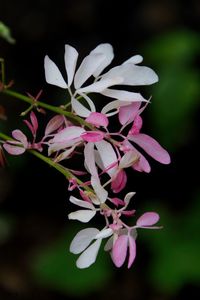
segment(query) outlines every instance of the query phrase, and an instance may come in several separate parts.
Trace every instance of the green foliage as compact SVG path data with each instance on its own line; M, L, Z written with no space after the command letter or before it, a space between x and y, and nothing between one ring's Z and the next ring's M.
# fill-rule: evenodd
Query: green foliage
M107 259L109 259L105 253L99 253L96 263L92 266L90 268L81 270L76 267L75 262L78 256L69 253L69 243L72 239L78 230L71 232L64 233L62 237L51 245L41 250L33 259L32 267L33 273L35 279L38 284L45 286L54 290L73 295L81 296L85 294L91 293L100 289L108 282L112 274L112 270L109 266Z
M199 82L200 78L200 75L195 66L195 60L200 48L200 35L187 31L177 31L160 37L153 41L146 47L146 54L156 67L160 79L159 83L152 88L152 93L153 97L151 106L149 110L151 120L150 121L151 124L156 137L169 149L175 149L189 140L194 124L193 119L196 111L199 106L200 90Z
M164 228L157 234L141 233L143 239L149 246L152 254L148 272L148 277L155 288L163 292L176 294L185 284L193 283L199 284L200 274L200 262L199 258L200 248L199 234L200 222L199 214L200 208L200 194L193 203L188 211L173 215L164 208L160 207L159 211L161 216L162 224L164 224Z
M12 37L11 32L9 27L4 24L4 23L0 21L0 37L7 41L8 43L13 44L16 42L14 38Z

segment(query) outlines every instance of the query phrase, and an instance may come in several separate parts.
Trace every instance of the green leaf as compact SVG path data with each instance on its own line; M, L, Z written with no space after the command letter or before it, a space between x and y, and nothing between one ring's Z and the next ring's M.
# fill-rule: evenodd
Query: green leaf
M11 32L9 27L7 26L2 22L0 22L0 37L6 40L8 43L13 44L16 42L14 38L12 37Z

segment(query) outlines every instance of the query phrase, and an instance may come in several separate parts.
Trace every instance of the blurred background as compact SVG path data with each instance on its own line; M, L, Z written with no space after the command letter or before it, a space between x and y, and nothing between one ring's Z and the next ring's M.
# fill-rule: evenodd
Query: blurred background
M70 241L79 229L79 225L66 220L69 212L67 184L63 176L28 154L20 157L7 157L8 167L0 170L0 300L19 300L113 299L146 299L151 300L196 299L200 291L200 243L199 239L200 225L200 210L199 161L200 145L199 141L200 95L200 55L200 2L196 0L185 1L181 0L118 1L90 0L40 0L30 1L0 0L0 20L9 26L16 44L9 43L4 39L0 39L0 56L6 59L6 76L8 81L13 79L15 83L13 88L22 93L28 92L35 96L42 88L43 92L41 99L51 104L58 105L62 103L63 95L61 89L45 84L43 65L44 56L48 54L62 69L63 65L64 44L68 43L77 48L82 58L99 43L108 42L114 46L115 56L114 64L120 63L134 54L144 55L144 65L151 67L158 73L160 80L156 85L139 89L147 99L152 94L152 102L144 113L144 131L158 140L171 153L172 163L167 167L151 161L152 171L149 175L129 172L129 184L127 191L134 189L137 193L134 203L138 216L146 210L159 212L164 229L160 231L141 231L137 240L137 258L131 270L127 270L125 266L119 270L114 267L109 257L101 251L96 264L87 270L77 270L75 266L76 257L68 252ZM28 106L15 99L0 95L0 103L6 110L7 120L0 120L0 130L8 134L12 129L19 128L24 129L23 121L18 115ZM52 116L48 113L47 120Z

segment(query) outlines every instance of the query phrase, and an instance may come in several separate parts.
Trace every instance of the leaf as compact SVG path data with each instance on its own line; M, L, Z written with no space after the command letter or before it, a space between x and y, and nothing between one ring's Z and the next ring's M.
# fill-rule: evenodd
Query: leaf
M11 44L15 44L16 41L15 40L12 36L11 33L10 28L2 22L0 20L0 37L7 41L7 42Z

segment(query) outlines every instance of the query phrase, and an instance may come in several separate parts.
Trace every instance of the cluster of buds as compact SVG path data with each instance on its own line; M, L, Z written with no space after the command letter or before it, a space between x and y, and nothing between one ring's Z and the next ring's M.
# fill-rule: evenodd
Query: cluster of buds
M136 192L129 192L122 200L116 195L125 189L128 180L126 170L131 167L134 171L150 173L151 168L145 154L163 164L170 164L170 158L168 153L155 139L141 132L143 121L141 115L149 102L141 94L120 89L117 86L134 86L149 85L158 81L158 77L154 71L147 67L138 65L144 59L139 55L133 56L120 65L112 68L104 73L104 71L114 58L113 49L110 44L100 44L84 58L77 69L78 52L70 45L65 46L64 58L67 77L66 82L55 63L47 55L44 62L46 82L67 90L70 100L67 105L63 104L62 109L69 111L73 119L57 114L49 121L44 131L43 137L37 141L38 121L35 113L31 111L29 120L24 121L33 135L31 142L21 130L17 129L12 132L13 139L4 142L3 147L10 155L19 155L30 149L45 153L54 162L64 167L67 160L79 155L83 155L83 169L70 170L69 190L77 193L78 197L70 196L69 201L80 208L68 214L69 219L86 223L99 214L105 221L105 226L100 230L96 228L86 228L77 233L70 245L70 251L75 254L81 254L76 263L78 268L86 268L95 262L102 240L108 239L104 249L110 252L112 260L117 267L121 267L125 261L128 251L128 269L133 264L136 254L136 240L138 228L161 228L155 225L159 219L159 215L155 212L147 212L138 218L134 225L128 225L123 219L135 217L135 210L128 208L129 202ZM95 92L107 99L107 104L98 111L91 97ZM118 127L113 132L112 119L118 120ZM86 178L81 181L76 177ZM77 121L73 124L72 119Z

